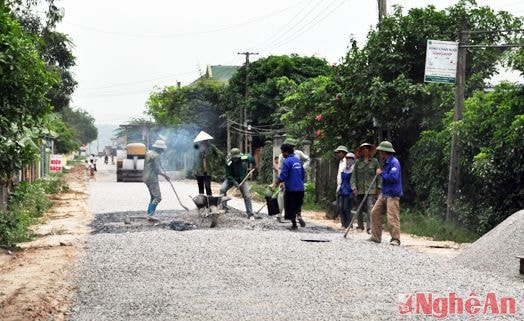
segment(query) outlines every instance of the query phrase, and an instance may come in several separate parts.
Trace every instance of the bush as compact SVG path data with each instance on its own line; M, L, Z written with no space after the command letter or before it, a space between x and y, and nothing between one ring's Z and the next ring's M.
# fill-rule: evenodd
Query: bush
M452 223L443 221L442 217L431 215L425 215L420 212L408 209L402 211L400 216L401 222L401 231L403 232L421 236L430 237L437 241L445 241L447 240L459 243L468 243L473 242L479 238L479 235L462 227L457 226Z
M63 184L62 175L57 174L38 180L33 183L21 182L10 196L7 211L0 212L0 246L10 248L14 247L16 243L30 240L32 236L29 226L37 222L37 221L52 204L47 195L60 193L68 188Z

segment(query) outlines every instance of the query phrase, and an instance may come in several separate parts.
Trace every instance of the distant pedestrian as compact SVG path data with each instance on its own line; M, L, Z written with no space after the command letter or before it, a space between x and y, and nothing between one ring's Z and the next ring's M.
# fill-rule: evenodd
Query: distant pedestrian
M194 140L195 154L195 160L193 170L193 174L197 181L199 194L204 194L204 188L206 195L212 195L211 184L211 180L213 172L212 159L216 162L220 154L219 150L209 141L214 138L202 130Z
M354 171L355 161L355 155L350 152L345 155L345 169L338 174L341 176L341 184L338 190L337 197L338 207L340 210L340 214L341 228L345 229L349 227L352 220L352 198L353 194L352 192L350 180Z
M144 182L149 190L150 196L150 202L147 209L147 219L154 221L158 221L154 215L157 206L161 201L161 193L159 184L158 175L164 176L166 180L170 180L169 176L162 170L160 162L160 154L164 152L167 147L164 141L158 140L152 145L152 149L147 152L145 158L143 177Z
M340 174L340 173L344 171L346 167L346 159L345 157L348 152L349 154L348 148L342 145L340 145L333 151L335 152L335 156L339 161L338 166L336 188L336 205L337 215L341 216L340 215L341 210L340 206L341 204L339 200L340 196L339 192L342 182L342 178Z
M395 151L392 144L388 141L382 141L377 148L380 153L380 157L383 162L383 169L379 168L376 169L376 175L380 175L382 179L382 192L379 196L372 210L372 235L369 240L375 242L380 243L382 234L382 226L385 215L387 217L391 238L390 245L400 245L400 209L399 200L403 195L401 173L401 167L397 158L393 155Z
M223 183L220 189L220 195L226 195L227 191L232 187L237 187L240 191L244 200L247 217L249 219L256 219L253 215L251 195L249 185L246 178L249 169L249 165L251 164L256 167L256 163L253 157L249 154L244 154L237 148L232 148L229 156L226 162L226 179Z
M292 230L297 230L297 218L301 227L305 227L306 224L300 215L304 197L304 169L301 161L294 153L294 149L292 145L286 144L282 144L281 149L284 159L282 166L282 170L274 185L275 189L282 181L285 186L284 199L285 215L285 219L290 220L293 225L289 228Z
M283 145L290 145L294 150L294 155L301 161L304 171L304 179L305 177L305 171L308 169L310 161L310 157L302 151L294 148L298 145L298 141L293 138L289 137L284 140ZM280 191L277 197L277 201L279 206L280 213L276 215L276 219L281 223L283 218L282 214L285 210L284 198L285 190L285 185L281 184ZM274 183L278 177L281 173L283 165L285 159L282 152L278 156L278 168L276 177ZM296 215L301 218L301 209Z
M363 143L356 149L357 159L355 164L355 168L351 177L351 186L356 199L357 204L363 204L360 210L356 213L358 225L356 230L363 231L366 227L367 234L371 234L371 212L376 200L376 195L379 195L382 182L381 176L378 176L375 180L376 171L379 167L379 161L373 157L376 152L376 148L374 145L367 143ZM364 212L366 215L366 225L364 228ZM370 192L366 195L367 190Z

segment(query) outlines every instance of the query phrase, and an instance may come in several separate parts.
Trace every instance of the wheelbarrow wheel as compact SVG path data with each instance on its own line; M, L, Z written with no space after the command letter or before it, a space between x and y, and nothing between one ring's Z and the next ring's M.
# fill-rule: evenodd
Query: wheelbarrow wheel
M218 214L212 214L210 215L211 219L211 223L210 227L212 228L216 226L218 222Z

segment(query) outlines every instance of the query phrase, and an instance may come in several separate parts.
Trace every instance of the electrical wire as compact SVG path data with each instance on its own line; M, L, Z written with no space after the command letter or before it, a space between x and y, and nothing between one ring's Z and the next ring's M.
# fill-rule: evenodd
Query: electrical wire
M298 12L282 27L270 36L256 46L252 48L252 50L256 50L256 48L260 48L267 44L266 43L270 42L270 43L281 37L284 33L279 36L275 38L274 37L276 36L286 29L309 5L313 0L309 0L303 8ZM321 3L322 2L318 2L316 6L313 9ZM295 27L293 26L292 26L290 30L291 30Z
M345 3L345 0L343 0L330 11L319 19L319 20L314 23L312 22L314 21L319 17L326 11L327 11L329 7L337 1L338 0L335 0L329 5L320 13L313 19L309 22L314 24L311 24L306 28L292 35L285 39L284 39L273 46L265 50L269 51L276 49L282 47L282 46L290 43L303 35L323 21L332 14L341 6Z
M182 72L180 73L164 76L148 79L131 82L125 83L119 83L105 86L86 88L82 89L82 91L87 91L103 89L116 87L120 87L138 84L145 83L152 81L159 80L174 78L178 76L186 75L190 74L195 73L194 69L193 71Z
M274 16L298 6L303 3L299 0L297 3L274 12L268 15L264 16L248 21L233 25L227 26L205 31L184 33L174 34L142 34L126 33L110 31L105 30L83 25L71 22L67 20L62 20L66 23L78 27L97 32L107 34L118 36L132 37L139 38L170 38L181 37L194 36L215 33L241 27L261 21L273 16Z

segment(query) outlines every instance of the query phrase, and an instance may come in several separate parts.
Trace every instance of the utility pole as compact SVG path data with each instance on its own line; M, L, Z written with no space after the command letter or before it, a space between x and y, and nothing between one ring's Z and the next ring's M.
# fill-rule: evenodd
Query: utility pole
M227 153L229 153L231 149L231 128L230 117L227 113L226 115L227 137Z
M238 52L239 55L245 55L246 60L245 61L245 73L246 71L245 80L245 101L243 110L241 112L240 117L241 121L240 122L243 126L244 133L239 137L243 137L244 149L242 150L246 153L251 153L249 141L250 139L248 132L247 134L248 128L247 109L249 90L249 59L250 55L257 55L260 53L248 52ZM242 146L242 138L241 138L239 147L242 149L241 144Z
M463 116L464 104L465 94L464 96L465 84L466 57L468 37L467 24L465 19L463 19L460 26L458 50L457 57L456 88L454 118L454 122L461 120ZM456 133L453 133L451 147L451 155L449 172L446 217L446 221L456 221L455 202L456 196L460 182L460 162L461 148L460 139Z
M378 6L379 16L378 18L380 23L381 19L387 16L387 0L377 0L378 2Z
M383 18L387 16L387 5L386 0L377 0L378 6L378 19L379 23L381 22ZM377 131L377 143L379 143L383 141L383 129L382 124L377 118L373 118L373 122L375 127Z

